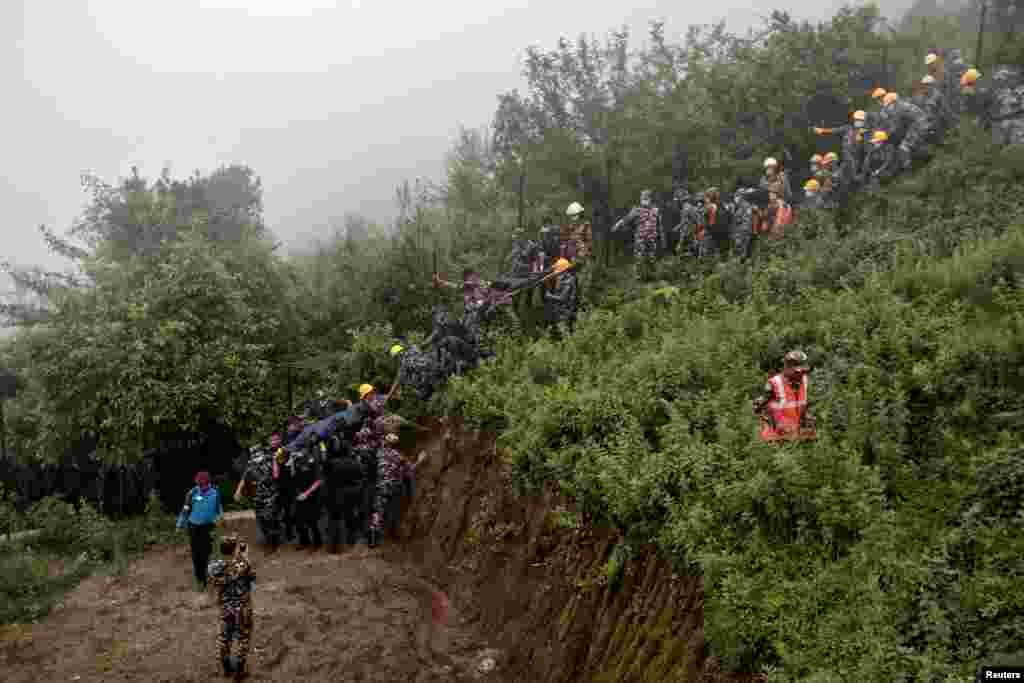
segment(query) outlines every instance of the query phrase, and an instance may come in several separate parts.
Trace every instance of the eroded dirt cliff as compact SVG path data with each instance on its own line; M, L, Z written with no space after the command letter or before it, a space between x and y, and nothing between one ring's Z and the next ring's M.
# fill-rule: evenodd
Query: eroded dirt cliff
M456 420L430 422L430 438L420 439L419 450L429 453L418 474L415 498L405 513L398 547L447 590L464 615L504 653L500 666L506 677L538 683L645 681L764 681L757 675L720 673L715 658L707 656L703 634L703 582L699 577L677 576L652 548L646 548L624 567L618 586L610 586L605 566L619 538L614 530L564 523L572 504L552 488L539 497L518 498L513 494L510 470L496 448L494 435L467 433Z

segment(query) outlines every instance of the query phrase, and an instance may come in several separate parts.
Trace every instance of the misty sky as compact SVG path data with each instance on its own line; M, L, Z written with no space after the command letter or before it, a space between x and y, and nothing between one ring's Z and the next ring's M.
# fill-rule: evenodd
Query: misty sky
M63 234L87 199L80 187L79 173L91 169L113 184L136 163L144 175L154 178L165 164L181 179L197 168L206 173L222 163L247 163L263 178L266 222L283 241L296 246L353 210L386 222L394 215L394 187L406 178L441 177L444 158L459 123L476 128L489 124L499 91L521 86L520 65L524 48L532 43L551 49L560 35L598 34L627 23L638 37L650 19L663 18L673 39L689 26L725 19L730 30L743 31L778 6L798 18L826 19L842 2L798 0L721 0L712 4L673 0L617 3L588 0L446 0L440 3L385 0L1 0L0 5L0 122L0 198L5 220L1 256L21 265L64 266L64 262L49 256L35 228L43 222ZM883 4L890 18L898 18L911 0Z

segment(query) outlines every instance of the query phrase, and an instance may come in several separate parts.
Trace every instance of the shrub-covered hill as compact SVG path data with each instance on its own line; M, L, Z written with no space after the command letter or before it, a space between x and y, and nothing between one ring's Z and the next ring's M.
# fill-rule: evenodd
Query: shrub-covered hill
M776 681L972 681L976 665L1024 655L1024 449L1020 449L1024 407L1024 161L1021 149L991 149L977 131L964 131L930 166L876 194L859 197L844 226L830 216L805 214L784 240L764 245L753 265L664 264L664 274L680 290L677 296L611 290L565 343L505 341L495 361L452 384L442 400L478 428L498 428L524 491L555 480L594 518L614 522L627 533L622 552L652 540L688 570L702 570L707 582L706 629L713 648L732 667L780 672ZM773 446L760 443L750 404L787 349L804 348L812 362L810 392L820 435L816 443Z

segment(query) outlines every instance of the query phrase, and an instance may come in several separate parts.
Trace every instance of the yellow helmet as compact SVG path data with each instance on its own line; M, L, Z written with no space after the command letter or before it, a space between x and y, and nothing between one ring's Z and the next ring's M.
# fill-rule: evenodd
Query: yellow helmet
M359 388L359 396L360 400L364 399L367 395L376 390L372 385L363 383Z
M898 94L894 92L888 92L883 98L883 104L888 105L898 100Z
M872 137L871 141L874 143L884 142L888 140L888 133L885 131L875 131Z
M866 112L862 110L858 110L853 113L852 117L854 121L866 121Z
M822 155L816 153L811 157L810 161L813 163L820 163L823 159Z
M838 155L834 152L829 152L823 157L823 161L827 163L833 162L838 160Z
M960 82L962 86L971 85L975 83L980 77L980 72L976 69L972 68L967 70L962 76Z
M935 84L936 80L933 75L928 74L923 77L921 81L922 84Z
M925 59L925 64L930 65L938 61L940 57L934 53L929 53Z
M568 206L566 213L569 217L575 216L584 212L583 206L577 202L573 202Z
M819 185L818 181L813 178L809 180L804 184L804 189L810 191L816 191L819 189Z
M884 97L888 92L884 89L880 87L874 90L872 94L872 99L880 99Z
M399 344L395 344L390 348L389 352L391 356L396 356L400 354L404 350L403 346Z
M554 265L554 271L557 273L561 273L569 269L571 265L567 259L563 258L559 258Z

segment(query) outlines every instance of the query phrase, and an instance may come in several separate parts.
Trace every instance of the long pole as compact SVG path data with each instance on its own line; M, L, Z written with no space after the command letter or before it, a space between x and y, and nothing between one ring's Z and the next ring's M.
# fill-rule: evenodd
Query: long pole
M987 0L981 0L980 6L979 34L977 43L975 61L976 67L980 70L982 67L983 43L987 10L989 4Z
M4 409L4 400L0 398L0 457L6 457L6 425Z

